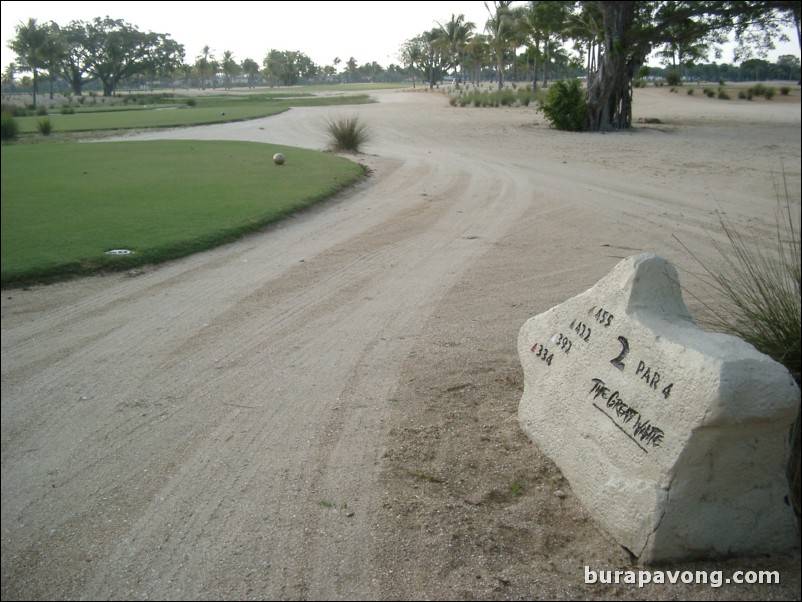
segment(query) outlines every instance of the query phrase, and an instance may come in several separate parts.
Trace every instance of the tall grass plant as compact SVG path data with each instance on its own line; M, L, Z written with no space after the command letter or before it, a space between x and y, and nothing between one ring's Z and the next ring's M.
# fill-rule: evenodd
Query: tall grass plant
M801 299L802 263L800 256L800 202L792 202L784 181L784 202L778 202L775 236L768 237L754 233L744 233L723 217L719 219L727 241L723 244L713 242L724 267L715 268L691 253L703 270L701 278L714 294L717 303L706 303L695 297L705 307L707 314L700 319L700 323L707 328L736 336L750 343L758 350L786 367L799 386L802 369L801 347L802 333L801 323L802 307ZM797 530L800 525L800 489L802 481L802 468L800 464L800 414L799 412L789 435L789 457L787 468L790 501L797 519Z
M371 134L367 125L356 116L342 117L331 120L327 123L327 130L329 135L330 149L335 152L350 152L357 153L361 152L363 146L370 138Z

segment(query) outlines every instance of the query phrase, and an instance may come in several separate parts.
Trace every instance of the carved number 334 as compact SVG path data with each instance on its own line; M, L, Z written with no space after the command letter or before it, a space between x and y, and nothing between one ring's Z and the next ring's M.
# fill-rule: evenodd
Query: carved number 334
M531 347L531 352L536 354L536 356L544 361L547 365L551 366L554 355L546 348L540 344L536 343Z

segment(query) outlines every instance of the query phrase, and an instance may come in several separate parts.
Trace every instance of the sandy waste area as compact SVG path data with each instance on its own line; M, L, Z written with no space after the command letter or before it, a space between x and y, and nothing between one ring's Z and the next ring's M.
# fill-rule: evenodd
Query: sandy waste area
M238 242L157 267L2 292L2 599L202 600L579 599L800 599L800 552L670 565L670 570L721 571L725 578L740 570L779 571L780 585L586 585L585 570L632 570L627 553L601 531L572 494L570 485L519 429L516 414L524 383L515 340L524 321L593 286L623 258L648 250L676 264L693 315L712 297L689 250L715 266L722 262L712 241L725 241L719 215L738 228L770 237L784 177L798 213L800 182L800 89L789 99L727 102L650 87L635 91L633 131L605 134L578 134L553 131L534 108L452 108L443 94L417 90L377 92L375 105L297 109L269 118L232 124L139 134L135 138L254 140L286 145L287 167L293 166L292 146L325 149L327 118L357 114L374 133L363 154L351 157L369 168L371 176L330 201Z

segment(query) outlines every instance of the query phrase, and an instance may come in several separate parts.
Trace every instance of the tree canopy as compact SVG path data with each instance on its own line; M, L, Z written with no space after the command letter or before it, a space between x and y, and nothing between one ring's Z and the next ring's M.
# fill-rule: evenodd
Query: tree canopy
M9 43L9 47L17 53L20 59L19 69L33 71L35 99L39 69L45 69L64 78L76 95L81 95L84 83L96 80L102 82L104 96L112 95L121 81L139 76L153 76L174 70L183 62L184 48L165 34L142 32L135 26L118 19L97 18L89 22L74 21L62 29L54 23L39 26L34 18L26 24L18 26L15 38Z
M632 83L651 52L658 47L689 47L722 32L734 32L737 39L766 47L780 34L780 26L795 16L798 25L800 3L743 1L735 2L707 1L695 2L615 1L602 1L590 3L579 3L579 10L596 11L601 16L602 37L597 69L591 73L586 92L587 116L587 129L594 131L632 127Z
M263 64L265 81L272 86L278 84L286 86L291 86L297 84L300 78L310 77L316 74L317 68L308 56L299 51L280 51L272 48L265 58Z

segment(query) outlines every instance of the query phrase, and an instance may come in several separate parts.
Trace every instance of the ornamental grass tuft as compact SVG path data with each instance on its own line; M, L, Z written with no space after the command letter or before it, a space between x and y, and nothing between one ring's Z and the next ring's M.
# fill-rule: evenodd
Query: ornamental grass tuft
M335 152L347 152L360 153L363 145L370 139L371 134L367 125L355 116L350 117L340 118L327 122L327 128L330 140L330 149Z
M713 290L718 301L715 305L701 301L708 313L699 322L713 330L737 336L753 345L756 349L785 366L800 387L802 330L800 326L802 309L801 297L802 267L800 256L800 213L798 201L792 202L784 182L784 204L779 194L775 235L770 237L742 233L721 216L720 222L726 237L725 244L713 243L723 262L723 269L714 269L691 253L703 269L702 281ZM796 516L798 531L800 524L800 483L802 479L802 469L800 465L800 413L789 433L789 457L787 467L787 475L789 486L789 500Z

